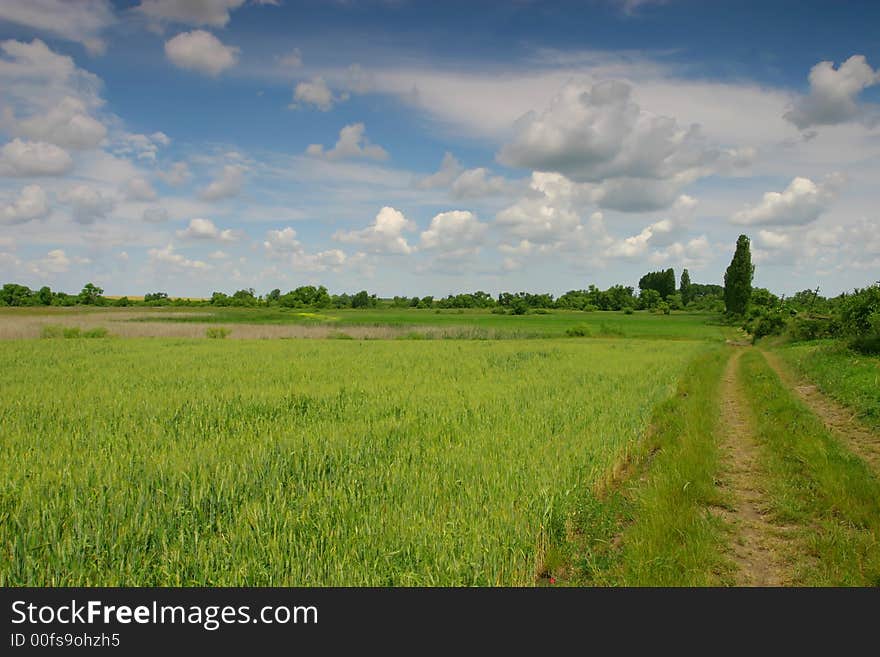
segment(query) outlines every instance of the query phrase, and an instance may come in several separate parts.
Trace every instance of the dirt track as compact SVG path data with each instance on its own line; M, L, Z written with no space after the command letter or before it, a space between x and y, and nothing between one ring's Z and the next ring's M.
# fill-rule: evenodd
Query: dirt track
M795 391L801 400L818 416L837 439L847 448L866 462L875 472L880 473L880 436L857 421L854 412L826 396L814 385L800 379L784 365L776 354L765 352L764 354L768 362L787 386Z
M733 527L734 535L731 545L731 557L736 564L735 585L740 586L781 586L791 583L785 561L786 547L785 529L771 524L767 518L766 497L762 484L765 475L760 464L759 448L754 435L747 402L744 398L737 379L739 360L744 350L738 347L728 362L722 384L722 403L721 414L723 431L720 445L722 461L721 489L731 499L732 507L718 511Z

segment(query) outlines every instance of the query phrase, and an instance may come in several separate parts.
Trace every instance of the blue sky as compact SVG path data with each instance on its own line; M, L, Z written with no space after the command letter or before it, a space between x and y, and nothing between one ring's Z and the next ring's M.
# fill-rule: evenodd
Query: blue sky
M688 267L694 281L719 283L740 232L752 237L757 284L785 293L818 286L829 295L877 280L880 269L880 31L880 5L875 2L698 2L694 1L480 2L229 0L3 0L0 11L0 279L75 291L91 280L113 295L165 290L176 296L252 287L260 291L321 283L338 292L366 288L381 295L516 290L560 292L589 285L633 284L649 269Z

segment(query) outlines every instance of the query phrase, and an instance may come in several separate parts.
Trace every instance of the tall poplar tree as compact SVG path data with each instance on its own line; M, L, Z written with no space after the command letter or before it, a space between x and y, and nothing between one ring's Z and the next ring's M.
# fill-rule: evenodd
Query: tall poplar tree
M733 315L744 315L747 309L751 295L754 272L754 266L751 261L750 246L750 239L745 235L740 235L737 241L736 249L731 262L725 273L724 280L724 300L727 313Z
M688 270L685 268L682 272L680 282L680 293L683 305L688 305L692 299L692 295L691 282Z

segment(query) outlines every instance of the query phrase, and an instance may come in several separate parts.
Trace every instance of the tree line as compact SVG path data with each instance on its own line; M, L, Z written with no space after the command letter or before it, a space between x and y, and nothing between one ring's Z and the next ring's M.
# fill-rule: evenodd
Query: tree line
M686 288L659 291L653 287L652 279L643 277L638 294L632 286L615 285L603 290L592 284L585 289L571 290L557 297L553 293L502 292L495 296L483 291L451 294L445 297L423 296L395 296L390 299L381 299L365 290L352 294L331 294L325 286L301 286L284 293L277 288L261 296L253 288L241 289L229 294L215 290L209 299L176 298L163 291L148 292L140 299L105 297L103 289L91 283L86 284L79 294L68 294L45 286L36 291L18 283L6 283L0 290L0 306L62 306L85 305L108 306L168 306L267 307L296 308L374 308L381 305L399 309L411 308L428 309L487 309L518 314L541 309L581 310L585 311L639 309L656 310L692 308L699 310L719 310L723 291L722 286L707 284L690 284L686 269L681 278L688 283Z
M682 309L723 313L729 322L738 323L756 338L784 334L794 339L809 339L847 337L862 350L880 351L880 283L830 298L821 296L818 289L801 291L789 297L778 296L764 288L753 288L755 268L751 260L750 239L740 234L731 261L724 274L724 285L693 283L687 269L683 270L677 286L674 268L648 272L639 279L638 288L617 284L603 290L591 284L585 289L571 290L557 297L550 293L502 292L495 297L484 291L454 294L440 298L395 296L391 299L381 299L365 290L352 294L331 294L325 286L301 286L284 293L277 288L261 296L252 288L238 290L231 294L215 291L209 299L172 298L165 291L148 292L139 300L124 297L111 299L104 296L104 289L88 282L78 294L69 294L44 286L37 290L13 282L0 287L0 306L71 306L75 305L152 306L192 306L362 309L379 307L433 309L487 309L494 313L522 315L554 309L588 311L623 311L646 310L665 313Z

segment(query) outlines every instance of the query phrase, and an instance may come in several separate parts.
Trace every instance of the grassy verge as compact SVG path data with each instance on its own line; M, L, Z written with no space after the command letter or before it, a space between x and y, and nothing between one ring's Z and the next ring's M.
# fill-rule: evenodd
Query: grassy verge
M714 482L719 460L715 436L718 414L720 382L724 366L730 354L729 349L719 349L700 356L691 363L680 382L676 394L655 408L651 423L652 429L641 445L641 452L634 457L627 480L613 491L590 493L583 499L573 527L569 558L572 564L571 583L585 585L665 586L696 586L721 584L730 568L724 556L725 530L722 522L706 511L709 506L723 503Z
M768 495L772 510L780 522L792 523L803 527L799 537L809 558L801 572L795 573L797 583L804 585L837 585L880 586L880 483L862 461L845 450L806 407L783 385L760 353L753 352L743 355L740 377L753 410L757 437L762 446L770 484Z
M875 429L880 429L880 357L861 355L836 342L798 344L781 348L778 352L783 359L798 372L815 383L821 391L856 411L861 420Z

